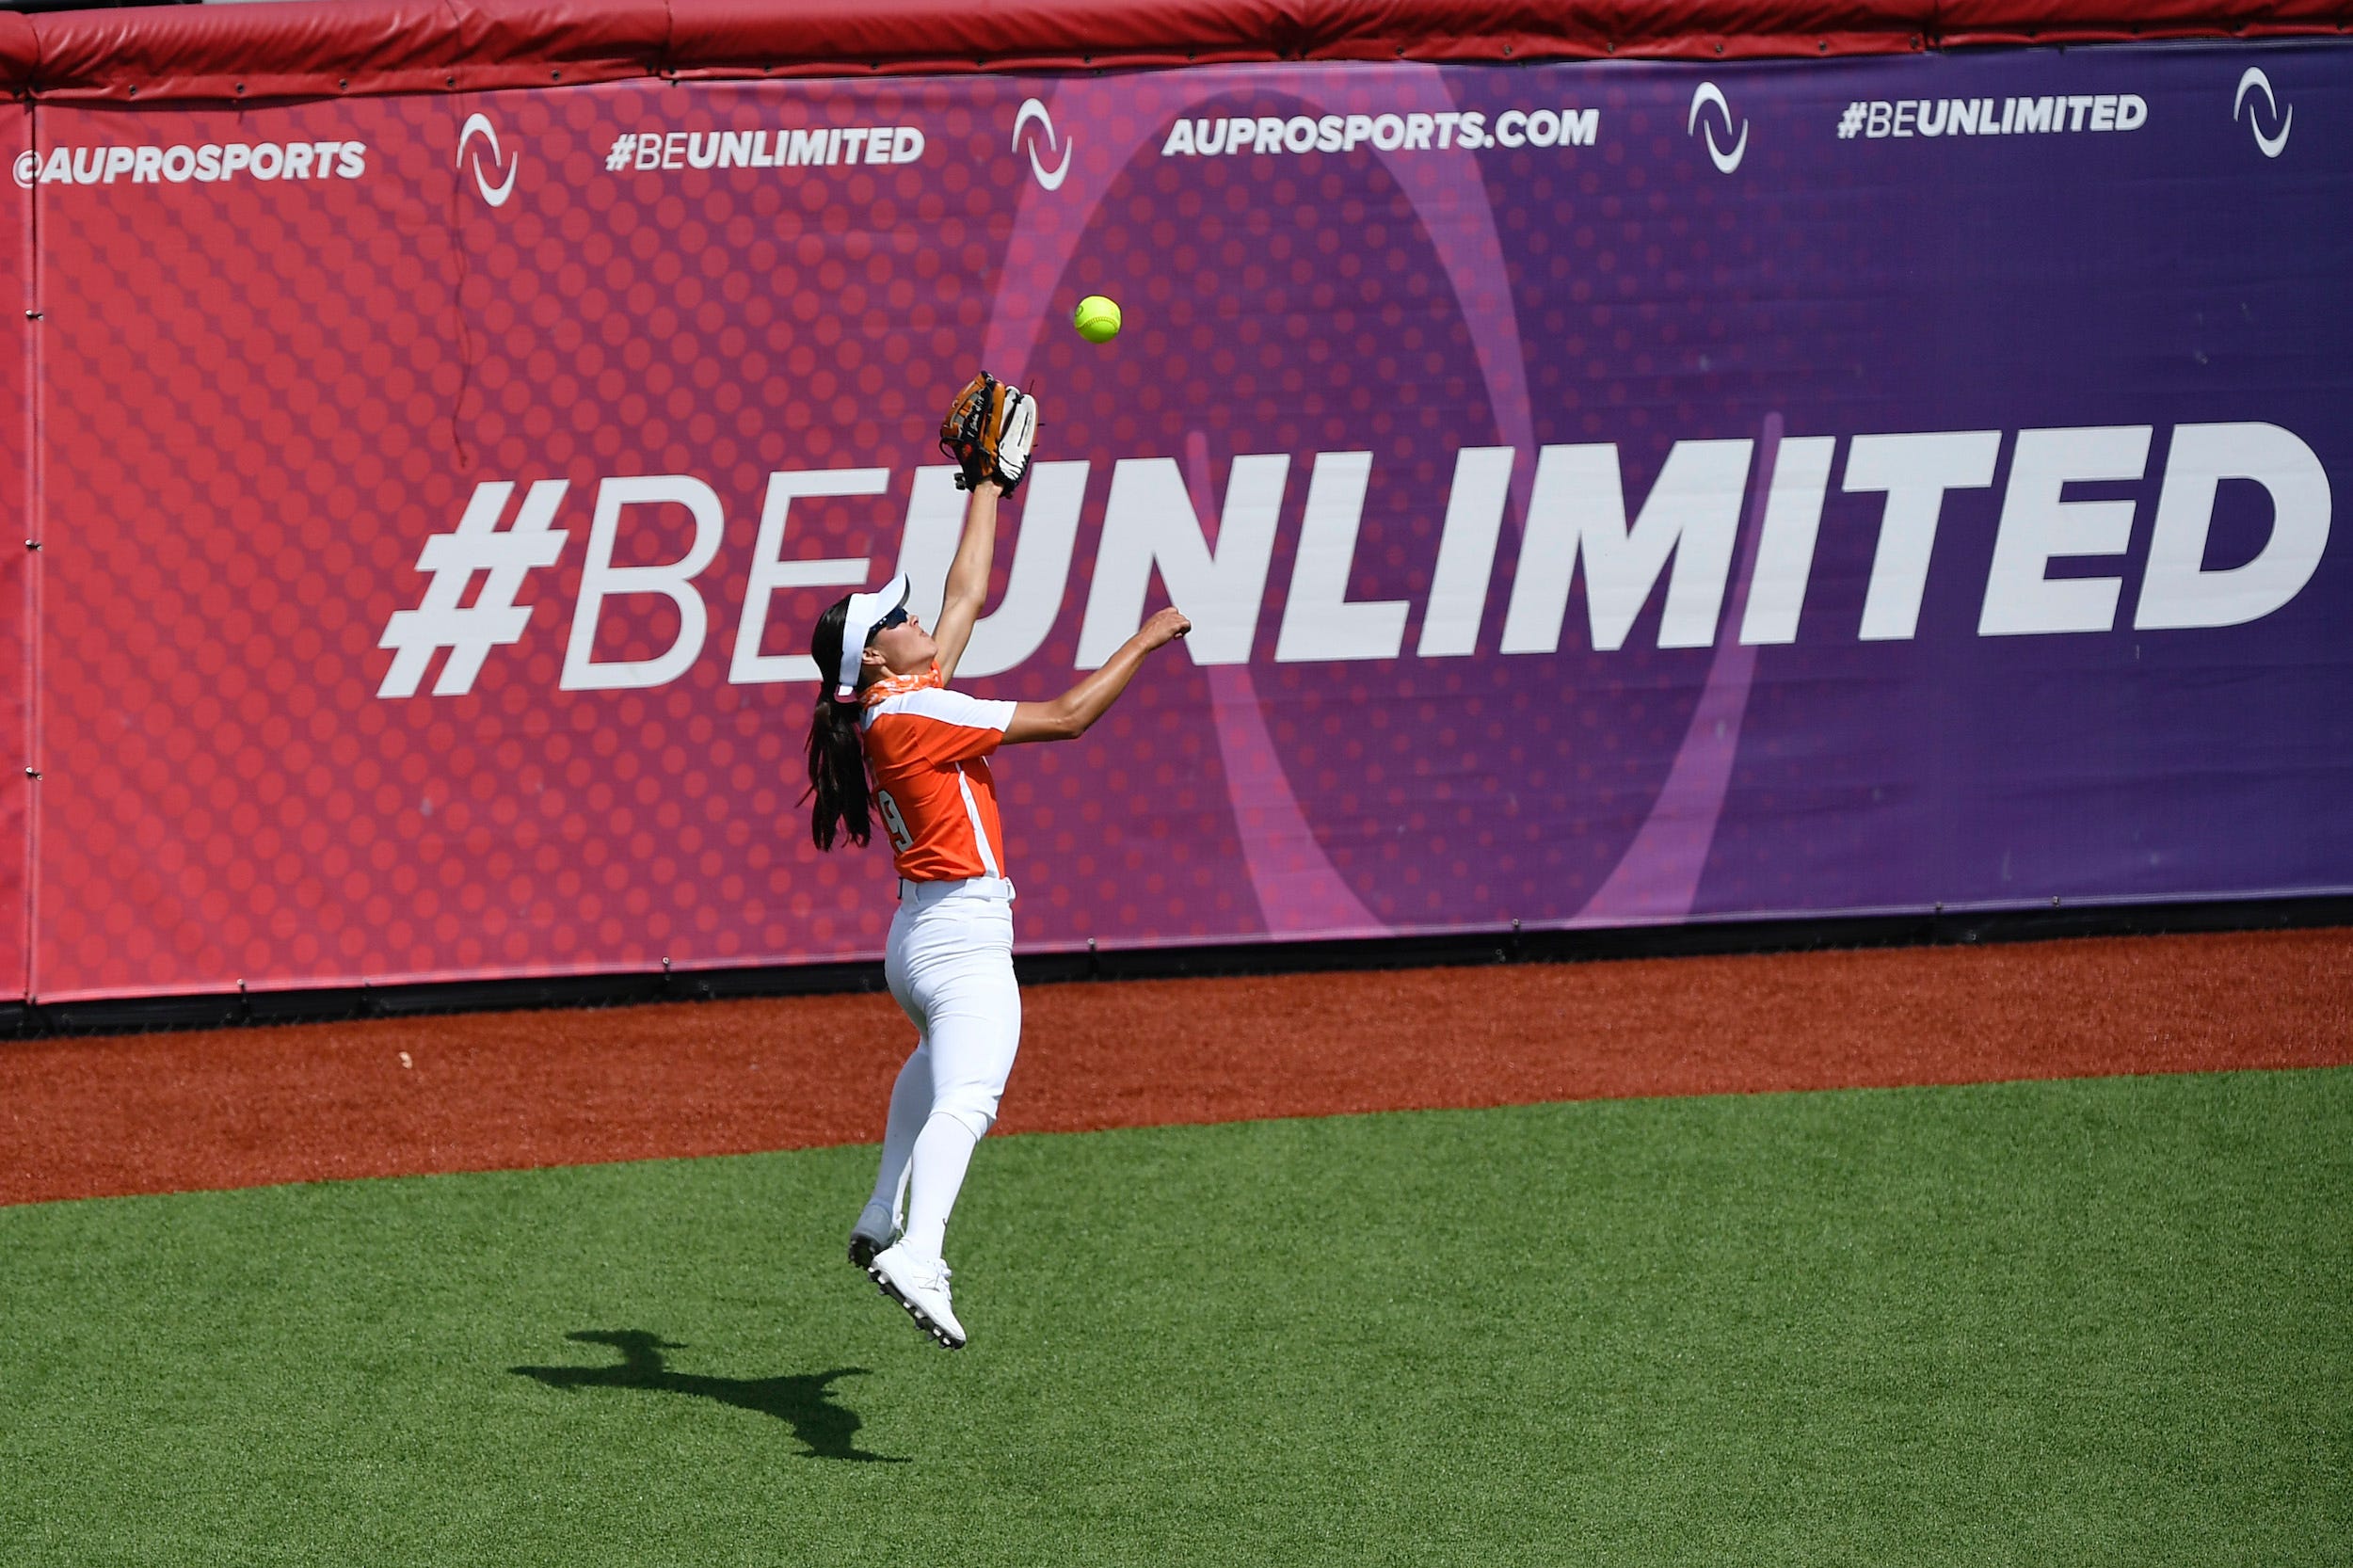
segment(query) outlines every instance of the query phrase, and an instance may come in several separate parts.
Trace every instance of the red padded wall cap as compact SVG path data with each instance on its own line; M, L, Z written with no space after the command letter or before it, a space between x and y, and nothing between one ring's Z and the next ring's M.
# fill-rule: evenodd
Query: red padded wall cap
M1902 52L1945 45L2339 33L2353 20L2353 0L1008 0L982 8L952 0L339 0L339 4L290 3L0 14L0 82L40 97L147 102L483 89L664 74L855 74L1128 67L1243 60L1389 59L1514 62L1548 58L1721 58Z

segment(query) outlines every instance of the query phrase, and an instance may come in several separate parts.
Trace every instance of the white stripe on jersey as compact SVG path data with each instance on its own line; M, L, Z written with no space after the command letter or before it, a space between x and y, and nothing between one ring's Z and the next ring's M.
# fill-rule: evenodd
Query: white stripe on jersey
M958 763L956 770L958 785L985 873L991 877L1001 877L1000 872L968 777L962 765Z
M982 700L960 692L940 688L926 688L888 697L864 711L861 723L871 726L875 719L888 713L903 713L933 719L964 728L993 729L1000 733L1010 726L1017 703L1008 700Z

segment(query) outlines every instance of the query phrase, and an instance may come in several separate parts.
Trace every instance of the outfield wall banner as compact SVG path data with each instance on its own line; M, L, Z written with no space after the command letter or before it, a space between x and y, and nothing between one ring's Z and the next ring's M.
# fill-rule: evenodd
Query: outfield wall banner
M1725 65L1256 65L1121 74L600 85L233 107L38 106L13 167L37 263L29 455L34 574L0 583L39 629L31 991L44 999L872 957L893 909L887 852L816 854L801 800L809 621L828 600L907 566L935 602L960 510L932 438L949 395L982 365L1041 394L1041 462L1016 503L960 684L986 696L1052 696L1171 596L1197 626L1085 740L999 760L1022 943L1030 950L2340 891L2353 888L2353 558L2332 507L2353 480L2353 49L2312 42ZM1117 297L1127 330L1096 348L1068 327L1081 294Z
M25 526L17 540L0 539L0 730L17 748L23 763L0 773L0 987L13 986L26 974L33 907L29 859L34 829L39 749L34 728L38 669L31 630L40 623L34 531ZM31 318L19 315L18 353L0 352L0 474L16 476L15 486L0 485L0 504L17 523L29 520L31 496L29 377L36 344ZM24 206L0 200L0 304L16 312L36 308L27 284L31 237ZM0 117L0 158L15 160L28 144L31 116L21 108Z

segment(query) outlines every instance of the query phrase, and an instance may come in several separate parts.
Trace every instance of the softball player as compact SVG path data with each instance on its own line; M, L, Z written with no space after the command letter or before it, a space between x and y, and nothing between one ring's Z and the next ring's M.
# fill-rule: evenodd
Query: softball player
M870 803L893 848L900 903L888 937L885 977L918 1034L891 1095L877 1180L850 1237L849 1256L944 1348L961 1348L968 1338L952 1309L943 1246L945 1227L976 1144L992 1124L1017 1047L1021 1004L1011 964L1014 900L988 755L1000 744L1075 739L1105 712L1151 651L1188 632L1191 622L1173 609L1159 612L1102 666L1052 702L983 701L947 688L984 600L993 559L999 497L1015 489L1026 472L1035 424L1035 401L983 374L961 393L942 428L942 445L960 464L959 487L970 490L960 544L949 571L936 628L929 632L905 608L910 585L903 573L875 592L849 595L823 612L809 638L812 657L837 682L818 699L808 744L814 842L829 852L840 830L861 847L871 839Z

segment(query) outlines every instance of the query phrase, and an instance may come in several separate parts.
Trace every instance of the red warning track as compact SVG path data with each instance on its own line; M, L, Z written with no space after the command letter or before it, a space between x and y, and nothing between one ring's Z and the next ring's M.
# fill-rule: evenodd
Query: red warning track
M1041 1131L1601 1097L1900 1085L2353 1063L2353 930L1945 949L1053 986L1027 991L1024 1049L1006 1099L1003 1131ZM877 1139L888 1088L911 1034L888 997L865 995L43 1042L0 1047L0 1203L300 1181L771 1150Z

